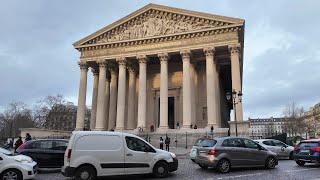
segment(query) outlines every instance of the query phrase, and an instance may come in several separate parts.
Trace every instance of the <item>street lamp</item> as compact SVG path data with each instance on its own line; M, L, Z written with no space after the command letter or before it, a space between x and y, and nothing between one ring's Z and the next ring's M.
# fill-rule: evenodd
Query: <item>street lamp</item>
M230 101L232 97L232 99L231 103L232 103L234 111L235 126L236 136L238 136L237 123L236 108L236 104L243 102L242 101L242 97L243 95L241 91L237 92L237 91L233 89L233 91L231 92L227 92L226 94L226 98L229 102ZM238 101L235 100L239 99L238 100Z

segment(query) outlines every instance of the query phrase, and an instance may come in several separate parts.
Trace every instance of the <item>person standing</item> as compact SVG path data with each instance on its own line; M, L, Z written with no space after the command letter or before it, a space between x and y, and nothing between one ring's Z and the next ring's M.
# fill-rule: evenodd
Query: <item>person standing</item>
M26 142L32 140L31 135L28 133L26 133L25 143Z
M162 137L160 137L160 142L159 140L160 144L160 149L163 150L163 146L164 142Z
M15 143L14 153L15 151L16 153L16 151L19 147L20 146L24 143L23 142L21 137L20 135L18 139Z
M176 128L179 129L180 129L180 125L178 121L176 124Z
M166 147L166 151L169 151L170 142L170 138L166 135L165 142Z

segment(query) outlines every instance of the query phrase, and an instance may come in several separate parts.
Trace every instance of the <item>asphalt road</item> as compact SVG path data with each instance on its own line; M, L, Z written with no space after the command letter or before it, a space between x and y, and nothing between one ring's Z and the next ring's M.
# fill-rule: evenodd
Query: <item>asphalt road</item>
M197 180L201 179L212 180L238 179L243 180L320 180L320 167L315 165L311 165L306 164L306 166L302 167L297 166L295 162L291 160L280 160L278 166L274 169L270 170L266 170L262 168L238 169L234 169L229 173L225 174L221 174L217 172L213 169L203 170L196 164L192 163L189 159L183 158L179 158L179 168L177 172L171 173L169 177L163 179L192 179ZM46 171L41 173L37 175L36 180L67 180L69 179L64 177L57 171L50 172ZM124 180L128 179L132 180L137 179L147 180L152 179L156 179L149 175L139 175L135 176L125 176L111 177L102 178L100 179L107 180L105 179Z

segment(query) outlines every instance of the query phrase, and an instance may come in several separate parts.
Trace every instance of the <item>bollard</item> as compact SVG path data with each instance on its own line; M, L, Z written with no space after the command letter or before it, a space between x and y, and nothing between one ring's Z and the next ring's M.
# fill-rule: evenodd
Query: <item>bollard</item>
M187 148L187 131L186 133L186 150Z

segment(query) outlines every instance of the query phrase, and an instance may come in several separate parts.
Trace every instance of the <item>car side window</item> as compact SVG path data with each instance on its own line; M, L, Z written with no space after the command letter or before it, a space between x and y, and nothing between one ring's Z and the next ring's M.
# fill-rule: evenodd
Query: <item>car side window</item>
M55 150L64 150L62 151L66 150L67 146L67 142L63 141L54 141L53 144L52 149Z
M133 137L127 137L129 136L125 137L126 143L128 148L134 151L138 151L143 152L147 151L150 152L154 152L154 149L147 144L141 140L137 138Z
M259 149L259 145L253 141L248 139L245 139L243 140L246 148L257 149Z
M272 141L268 140L269 141L263 141L262 143L268 146L275 146Z
M273 144L276 146L280 147L284 147L287 146L283 143L279 141L273 141Z
M47 141L42 141L41 140L40 145L38 149L52 149L53 148L52 143L52 141L48 141L46 140Z
M222 146L227 147L244 147L244 145L242 139L236 138L232 138L234 139L227 139L223 141Z

